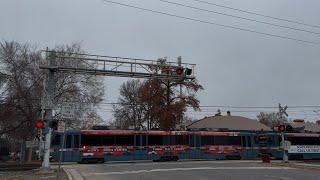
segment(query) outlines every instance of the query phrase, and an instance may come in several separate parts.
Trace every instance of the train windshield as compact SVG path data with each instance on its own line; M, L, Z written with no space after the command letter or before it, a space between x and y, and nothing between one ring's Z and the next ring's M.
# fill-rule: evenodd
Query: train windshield
M291 145L320 145L320 138L318 137L286 137L286 141L287 140L291 142Z

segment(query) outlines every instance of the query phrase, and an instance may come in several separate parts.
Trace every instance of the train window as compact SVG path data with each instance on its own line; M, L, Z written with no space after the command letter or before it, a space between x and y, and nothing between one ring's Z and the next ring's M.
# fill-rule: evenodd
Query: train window
M53 139L52 141L52 145L60 145L61 141L61 135L60 134L56 134Z
M246 138L246 136L241 136L241 143L243 147L247 147Z
M115 136L115 141L116 143L114 144L119 145L124 145L133 146L134 144L134 136L130 135L131 136L127 135L118 135L120 136Z
M214 136L214 144L217 145L241 145L241 137L239 136Z
M81 141L81 145L84 146L100 146L101 144L101 136L93 135L84 135L83 137L82 135Z
M135 135L135 146L141 146L140 143L141 145L141 141L140 137L142 136L138 135Z
M79 135L74 135L74 148L79 148Z
M204 145L214 145L214 136L201 136L201 144Z
M144 135L137 135L135 136L136 142L136 146L146 146L146 136Z
M261 135L263 136L258 136L257 139L258 142L266 142L270 139L269 138L268 136Z
M252 147L251 141L251 137L249 136L247 136L247 141L248 139L247 143L248 141L247 147Z
M66 148L71 148L72 140L72 135L67 135L66 142Z
M191 147L200 147L200 136L191 135L190 138L190 143Z
M164 136L156 135L149 135L148 138L148 145L163 145L164 143Z
M260 146L275 146L277 142L276 143L276 138L279 136L271 135L264 135L260 134L262 135L255 136L255 143L259 145Z
M115 140L114 136L102 136L102 145L107 146L111 146L115 144Z
M141 146L146 146L146 141L147 143L146 136L147 135L142 135L142 141Z
M188 136L177 135L175 136L171 136L171 145L187 145L188 143Z
M291 142L292 145L320 145L320 138L318 137L287 137L286 139Z

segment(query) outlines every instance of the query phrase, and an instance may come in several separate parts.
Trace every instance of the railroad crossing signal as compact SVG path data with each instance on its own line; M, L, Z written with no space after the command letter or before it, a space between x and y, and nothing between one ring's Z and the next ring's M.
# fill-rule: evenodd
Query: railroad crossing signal
M182 67L178 67L177 69L176 67L176 74L179 75L183 75L183 68Z
M39 109L37 113L36 119L37 118L36 120L39 121L39 120L43 120L44 114L43 110L41 109Z
M286 106L282 107L280 103L279 104L279 119L282 120L283 118L283 114L288 117L288 115L286 111L288 107ZM278 131L281 132L281 142L284 143L285 143L285 139L284 135L285 136L284 132L286 131L286 127L285 125L281 125L278 127ZM288 162L288 156L286 151L283 147L283 162L286 162L284 163Z
M279 125L278 128L279 133L280 132L284 132L286 129L285 125Z
M44 122L42 120L38 120L36 124L36 125L38 129L42 129L44 126Z
M43 116L44 118L44 112L41 108L37 113L36 125L38 129L42 129L44 126Z

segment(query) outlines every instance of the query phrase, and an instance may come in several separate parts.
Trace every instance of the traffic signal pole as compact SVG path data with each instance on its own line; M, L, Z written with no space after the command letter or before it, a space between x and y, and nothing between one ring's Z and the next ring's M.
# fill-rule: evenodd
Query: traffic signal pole
M47 132L45 136L45 140L44 155L42 165L42 169L45 170L50 170L50 153L51 137L51 133L52 129L48 126L53 119L53 100L56 84L54 77L55 72L55 68L49 69L48 76L45 83L45 93L44 103L46 107L45 108L46 111L44 119L46 123L45 124L45 128ZM48 63L51 67L55 66L55 54L51 51L48 56L46 56Z
M49 130L47 134L46 133L45 142L44 155L42 165L42 170L50 170L50 151L51 135L51 130L49 127Z
M38 157L39 161L41 159L42 149L42 129L43 128L39 129L39 138L40 136L39 141L39 146Z
M283 130L281 130L281 138L282 142L283 154L283 162L286 163L288 162L288 157L285 146L286 146L285 140L284 133L286 129L286 126L285 125L281 125L283 126ZM288 115L286 112L286 111L288 107L287 106L283 107L282 107L280 103L278 104L279 106L279 118L282 122L283 118L283 114L285 114L287 117Z
M288 157L285 147L285 143L284 132L281 132L281 136L283 148L283 162L286 163L288 162Z

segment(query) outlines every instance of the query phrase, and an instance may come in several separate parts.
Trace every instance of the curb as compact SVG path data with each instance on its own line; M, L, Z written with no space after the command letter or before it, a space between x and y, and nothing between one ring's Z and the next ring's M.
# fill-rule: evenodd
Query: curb
M283 163L285 164L279 163L271 163L269 164L275 166L290 167L300 169L313 170L320 171L320 167L318 166L316 166L308 164L304 164L288 163Z
M83 176L75 169L71 169L63 168L63 169L67 174L69 180L85 180Z
M67 174L68 180L73 180L73 178L70 172L64 168L62 168L65 173Z

